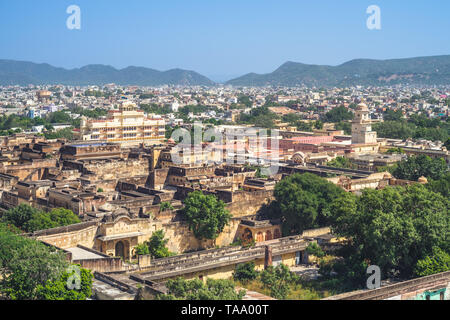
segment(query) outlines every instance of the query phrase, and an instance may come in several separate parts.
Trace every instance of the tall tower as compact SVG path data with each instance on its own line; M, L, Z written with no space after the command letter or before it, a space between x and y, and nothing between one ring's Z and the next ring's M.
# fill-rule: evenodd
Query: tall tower
M352 144L370 144L377 143L377 133L374 131L372 131L372 122L369 116L369 110L366 104L362 103L357 106L356 113L355 117L352 123Z

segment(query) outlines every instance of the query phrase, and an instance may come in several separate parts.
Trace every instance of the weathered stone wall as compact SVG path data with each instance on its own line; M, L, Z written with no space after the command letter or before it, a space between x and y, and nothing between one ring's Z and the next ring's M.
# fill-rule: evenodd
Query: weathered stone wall
M241 219L231 219L229 225L225 227L223 231L216 240L198 240L189 229L187 224L183 222L178 222L166 223L162 225L166 235L166 238L170 240L167 245L170 251L180 253L208 248L212 248L215 246L226 246L234 242L236 239L237 232Z
M138 159L97 161L92 161L84 163L84 168L90 172L96 175L98 180L104 180L120 178L125 178L135 176L149 175L149 160L145 158L142 159Z
M156 169L151 172L149 178L149 186L154 189L159 190L163 188L165 184L168 179L169 172L169 168L165 168L161 169Z
M104 258L84 260L73 260L72 263L81 265L82 268L88 269L97 272L108 272L123 271L124 267L121 258L115 258L112 257L108 258Z
M88 223L84 223L73 225L67 227L63 227L41 231L35 233L34 236L37 240L40 240L60 248L65 249L76 247L79 245L82 245L89 248L95 248L95 238L97 234L98 228L98 223L94 222L90 222Z
M38 160L34 160L32 163L26 164L7 166L3 168L1 173L5 173L19 178L19 181L22 181L26 179L33 181L35 181L43 179L45 173L47 168L55 168L57 165L57 160L49 159L40 159Z

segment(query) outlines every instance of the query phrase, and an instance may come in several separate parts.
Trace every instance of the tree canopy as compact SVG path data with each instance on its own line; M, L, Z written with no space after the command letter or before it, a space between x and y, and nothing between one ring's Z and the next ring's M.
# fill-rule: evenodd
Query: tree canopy
M237 265L234 272L233 273L233 279L240 282L245 283L249 281L253 280L257 278L259 273L255 269L255 263L253 262L247 262L249 263L245 263L239 264Z
M412 156L405 160L398 163L393 173L396 178L401 179L407 180L416 181L423 176L429 179L438 180L442 178L447 172L447 165L444 159L440 158L433 159L427 156L423 155L417 156Z
M449 251L450 217L448 213L449 201L440 194L428 190L425 186L416 184L405 188L401 187L390 187L380 190L365 189L360 197L347 193L333 201L330 208L333 231L339 236L351 239L348 250L349 255L344 258L379 266L385 276L392 276L399 275L405 278L411 277L414 273L414 267L418 261L433 253L433 248L437 247L447 252Z
M149 254L154 258L163 258L168 257L174 255L174 254L170 252L166 246L168 242L168 239L165 239L165 234L163 230L159 230L155 232L154 232L151 237L147 243L149 250Z
M334 108L328 112L323 116L323 120L326 122L338 123L347 120L353 120L354 116L354 114L344 106L341 106Z
M188 195L184 201L185 206L183 210L184 216L185 216L190 229L194 234L197 239L216 239L231 219L231 214L225 208L223 201L219 200L213 195L206 195L199 191L194 191Z
M20 236L17 229L13 226L0 223L0 297L13 300L84 300L91 296L92 276L91 272L78 266L74 266L70 269L64 253L53 247L45 245L38 241ZM77 270L80 270L80 287L74 286L72 290L68 287L68 283L72 280L77 280L73 273Z
M265 128L275 128L274 120L278 119L278 116L270 110L267 106L259 107L251 110L250 114L241 114L239 121L241 123L248 124L252 124L258 127Z
M345 191L335 185L316 175L307 173L305 174L295 174L288 177L279 182L274 189L275 200L269 205L268 212L269 216L273 218L280 218L282 221L283 232L285 235L298 234L307 229L327 226L329 222L328 215L328 209L331 202L342 195Z
M271 294L270 295L275 298L281 300L286 299L290 292L290 284L298 281L298 276L290 271L288 267L283 264L281 264L276 267L270 266L265 270L261 273L260 277L264 287L270 289Z
M356 165L351 162L348 158L344 157L338 157L334 159L328 162L327 161L327 166L328 166L336 168L341 168L356 169L357 167Z
M6 224L10 224L26 232L31 232L79 223L81 221L78 216L68 209L60 208L53 209L49 212L40 211L26 204L22 204L10 209L3 214L1 221Z
M166 295L158 295L157 300L242 300L245 294L245 290L236 291L233 282L229 280L216 280L208 278L205 285L201 279L187 280L180 278L174 279L167 280L166 286L170 292Z
M49 300L53 301L58 300L85 300L92 296L92 285L94 277L90 270L82 268L78 265L76 265L71 269L64 271L58 279L54 280L49 280L43 285L41 284L37 286L36 291L37 300ZM78 267L79 273L76 272Z

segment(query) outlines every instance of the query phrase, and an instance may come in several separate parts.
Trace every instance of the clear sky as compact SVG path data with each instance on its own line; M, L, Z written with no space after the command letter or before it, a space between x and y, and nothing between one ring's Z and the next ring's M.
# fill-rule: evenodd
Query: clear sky
M381 59L450 54L450 1L441 0L259 0L88 0L0 0L0 59L10 59L37 62L46 62L59 67L72 68L90 64L105 64L120 68L131 65L148 67L163 70L178 68L194 70L215 79L237 76L250 72L265 73L272 71L287 61L320 64L336 65L355 58L370 58ZM378 5L381 9L381 30L370 30L365 26L368 15L365 11L369 5ZM66 27L67 7L74 4L81 8L81 30L70 30Z

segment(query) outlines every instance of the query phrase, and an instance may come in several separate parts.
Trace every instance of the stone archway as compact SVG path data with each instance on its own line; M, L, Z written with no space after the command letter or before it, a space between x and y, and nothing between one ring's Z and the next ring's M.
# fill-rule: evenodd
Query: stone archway
M291 161L295 163L296 164L301 165L305 165L307 159L306 155L302 152L297 152L292 156Z
M115 255L116 257L120 257L124 259L125 259L125 246L123 242L122 241L118 241L115 246Z

